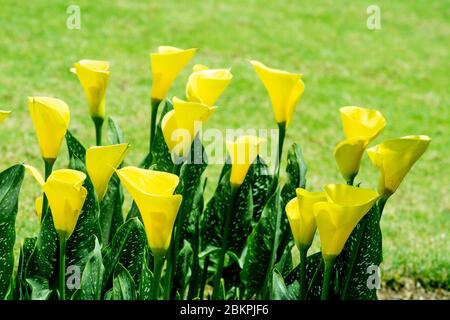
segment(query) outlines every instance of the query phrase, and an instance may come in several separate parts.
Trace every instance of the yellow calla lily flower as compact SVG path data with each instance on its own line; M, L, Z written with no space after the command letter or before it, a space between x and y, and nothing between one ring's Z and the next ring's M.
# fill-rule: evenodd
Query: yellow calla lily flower
M230 71L230 69L209 69L208 67L201 65L196 65L193 70L195 71L189 76L186 88L186 94L188 101L197 102L211 106L213 106L217 100L229 84L233 76Z
M231 170L230 180L232 187L239 187L243 182L251 165L255 160L259 153L260 144L265 140L255 136L248 135L246 136L242 136L238 138L233 142L228 140L226 144L230 158L232 167Z
M168 112L163 118L161 124L163 135L166 143L171 153L180 156L186 156L190 149L192 143L199 129L201 124L205 123L217 108L215 106L211 107L207 105L195 102L187 102L175 97L172 100L174 109Z
M296 191L297 197L289 201L285 208L295 242L298 248L304 247L308 248L311 246L317 226L315 220L313 208L315 203L327 200L324 192L310 192L302 188L298 188Z
M334 258L341 253L348 238L353 230L366 213L370 210L379 196L377 192L373 190L338 184L330 184L325 187L325 193L327 198L327 202L317 202L314 206L314 214L319 231L322 249L322 254L325 260Z
M314 206L314 214L319 231L322 248L322 254L325 260L329 258L335 257L340 254L348 238L358 223L371 208L380 195L374 190L359 188L342 184L330 184L325 187L325 193L327 198L327 202L317 202Z
M43 196L39 196L35 201L36 213L38 217L39 222L42 221L42 216L43 200Z
M144 225L147 237L148 243L154 255L165 255L170 243L175 220L182 200L182 195L173 195L179 180L178 176L170 173L143 169L135 167L125 167L116 171L121 181L136 203L139 209Z
M123 144L119 144L107 146L97 146L89 148L86 152L86 168L95 190L99 200L102 200L106 193L108 186L108 184L115 170L123 161L129 149L129 144L125 143Z
M343 129L347 139L351 138L360 137L366 137L367 143L369 143L375 139L382 131L386 125L386 121L382 114L378 110L359 107L350 106L340 108L340 113Z
M193 48L185 50L169 46L158 46L158 52L150 54L151 63L152 79L153 82L151 92L151 98L160 101L164 99L177 76L187 63L188 63L195 53L197 49Z
M292 119L293 113L304 91L304 84L301 78L302 74L291 73L284 71L267 67L260 62L253 60L250 61L269 94L271 100L276 122L279 123L286 123L287 128Z
M364 137L358 137L346 139L337 145L334 150L334 156L337 163L340 171L345 180L350 182L355 178L359 171L361 159L364 152L367 146L368 142Z
M70 237L74 230L86 198L87 194L87 190L82 185L87 176L82 172L70 169L61 169L53 171L45 182L38 170L30 165L25 165L25 167L33 176L42 187L47 198L51 211L55 228L58 234L67 240ZM42 215L42 197L36 200L36 208L38 215Z
M1 110L0 111L0 123L2 123L11 113L11 111Z
M378 145L368 149L367 152L371 161L380 171L378 190L380 194L387 198L395 192L406 175L414 164L426 150L431 140L430 137L423 135L413 135L411 136L406 136L396 139L387 140Z
M70 113L67 104L63 101L58 99L46 97L29 97L28 100L31 117L34 125L40 148L42 157L47 160L56 160L62 141L63 140L69 125L70 117Z
M84 59L74 64L74 68L70 70L76 74L83 88L89 106L91 118L97 118L104 119L105 115L105 102L106 90L110 74L109 67L109 62L107 61L90 60Z
M358 173L360 166L360 162L365 150L370 142L377 137L384 128L386 123L385 119L379 111L372 109L351 106L340 108L340 113L342 124L346 139L338 144L334 150L334 156L342 175L347 182L351 183Z

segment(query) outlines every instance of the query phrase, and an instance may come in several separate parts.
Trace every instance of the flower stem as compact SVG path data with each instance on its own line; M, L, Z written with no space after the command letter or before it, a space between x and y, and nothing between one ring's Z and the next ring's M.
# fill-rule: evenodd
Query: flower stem
M284 122L280 122L282 123L278 123L279 132L278 147L278 154L276 166L276 174L278 178L279 176L280 169L281 163L282 155L284 143L286 131L286 123Z
M152 98L151 101L151 113L150 132L149 151L150 159L150 161L152 156L151 154L152 146L156 132L156 124L158 109L161 102L161 100Z
M67 239L66 241L65 235L61 234L60 236L59 234L59 294L60 300L65 300L65 255L66 245Z
M104 120L103 118L99 117L92 117L95 127L96 139L96 144L97 146L101 146L102 144L102 128Z
M325 269L324 274L322 289L321 296L321 300L329 300L329 296L330 282L334 264L335 257L327 257L326 259L324 258Z
M45 172L44 171L45 181L46 181L50 175L53 169L53 166L56 159L49 159L44 158ZM41 218L42 220L45 215L46 215L48 208L48 200L46 195L44 192L43 197L43 201Z
M153 277L151 285L151 299L154 300L158 300L159 294L160 281L164 262L164 256L160 254L155 254L154 257L154 264Z
M229 232L231 224L232 213L234 209L237 196L238 187L231 185L231 196L230 201L227 212L225 218L225 223L223 231L222 241L222 245L221 249L219 253L219 257L217 269L216 274L214 280L214 287L212 295L212 299L217 299L219 292L220 284L223 270L224 266L225 255L228 248L228 242Z
M307 254L309 247L309 246L300 245L299 249L300 255L300 299L303 300L306 298L306 294L307 290L306 285L306 264Z

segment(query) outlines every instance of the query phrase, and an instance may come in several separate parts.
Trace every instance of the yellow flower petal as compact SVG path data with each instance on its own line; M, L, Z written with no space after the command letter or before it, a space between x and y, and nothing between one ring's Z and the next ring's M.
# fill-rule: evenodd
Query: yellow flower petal
M376 191L346 185L332 184L325 187L327 201L314 203L314 213L319 231L322 249L322 254L325 259L339 255L352 231L365 214L370 210L379 196Z
M184 50L168 46L158 46L158 52L150 54L151 61L152 81L151 98L158 100L163 100L166 96L173 82L184 67L190 60L196 52L195 48Z
M290 124L295 108L299 101L304 91L304 82L301 80L302 74L291 73L284 71L267 67L260 62L253 60L250 61L259 77L263 83L270 97L276 122L279 123L286 123L286 128Z
M232 75L229 69L209 69L205 66L201 65L194 66L194 71L189 77L186 88L186 94L188 101L202 103L212 107L229 84L233 76Z
M230 156L231 164L232 166L230 178L231 185L236 187L241 185L243 182L251 165L255 160L259 153L260 144L265 140L255 136L246 135L248 136L242 136L236 139L235 142L227 141L227 149Z
M131 195L138 207L142 217L146 231L148 242L151 249L154 254L160 254L164 255L170 245L171 235L178 210L182 200L182 195L172 195L179 181L178 176L170 173L143 169L132 167L126 167L116 171L118 175L125 187Z
M34 125L40 148L42 157L45 159L56 159L63 139L69 126L70 116L69 109L66 103L58 99L46 97L29 97L28 100L31 117Z
M334 152L334 156L337 163L340 171L342 175L346 181L352 181L358 173L360 166L360 162L363 154L367 146L368 140L364 137L357 137L353 138L350 138L343 141L336 146Z
M145 195L137 205L141 213L145 228L149 246L154 254L164 255L169 247L173 229L177 214L182 201L182 195L161 196Z
M204 124L215 111L217 107L211 107L200 103L192 102L187 102L175 97L172 99L174 109L168 112L162 119L162 130L165 141L171 153L180 156L186 156L190 149L192 143L201 125Z
M24 164L25 169L32 175L41 186L43 186L45 182L44 178L42 176L38 170L34 167L30 165Z
M309 192L302 188L298 188L296 191L297 197L288 202L286 206L286 212L294 239L296 244L299 249L302 247L309 247L312 243L317 226L316 225L313 208L315 203L326 200L325 192Z
M415 163L422 155L426 150L431 140L430 137L422 135L415 135L411 136L406 136L396 139L387 140L382 143L367 150L368 155L372 162L380 170L380 176L378 188L379 193L386 197L388 197L396 191L406 175Z
M129 149L129 144L125 143L123 144L119 144L107 146L97 146L89 148L86 152L86 168L95 190L99 199L102 200L106 193L109 181L115 170L123 161Z
M11 111L1 110L0 111L0 123L2 123L11 113Z
M83 206L87 194L87 190L82 185L87 175L79 171L68 169L61 169L59 170L53 171L43 186L44 191L48 199L51 210L56 231L61 235L66 237L68 239L74 230Z
M380 112L374 109L363 108L359 107L351 106L346 107L342 107L340 110L340 114L344 132L347 139L359 137L366 137L367 143L369 143L377 137L385 127L386 123L385 119Z
M109 70L109 62L105 61L90 60L81 60L74 65L75 72L83 88L89 106L91 117L95 117L103 119L105 116L105 102L106 90L108 83L110 73Z

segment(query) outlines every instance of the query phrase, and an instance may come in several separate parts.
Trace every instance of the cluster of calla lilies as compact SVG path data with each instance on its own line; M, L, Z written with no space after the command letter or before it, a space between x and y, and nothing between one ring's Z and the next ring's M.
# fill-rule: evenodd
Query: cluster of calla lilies
M126 143L102 145L102 128L105 117L105 99L110 73L109 63L105 61L81 60L70 69L78 78L87 100L96 135L96 145L87 149L85 155L85 170L64 169L52 170L69 127L70 117L69 107L63 100L49 97L28 97L29 109L45 166L44 176L37 168L24 164L42 188L44 194L35 201L39 222L47 215L51 215L59 240L60 253L58 291L58 299L66 299L65 255L66 245L76 227L88 193L84 184L87 177L93 185L97 206L103 201L112 177L115 173L136 204L143 225L153 260L150 299L171 298L170 289L176 267L171 265L183 242L181 229L174 227L180 218L177 214L186 199L176 191L180 181L180 166L174 165L172 172L153 170L146 166L121 166L131 146ZM382 209L387 200L397 189L405 176L416 161L425 151L430 141L428 136L414 135L388 140L374 146L368 147L385 127L386 121L378 110L352 106L340 108L340 113L345 139L334 147L334 155L345 184L327 184L323 190L309 191L297 184L291 200L286 202L285 211L293 237L291 243L296 245L300 253L299 299L306 298L307 288L306 269L308 254L317 228L320 236L321 252L325 267L321 292L322 299L328 299L334 263L357 225L372 208ZM195 65L187 81L185 100L177 97L167 100L168 92L177 76L196 53L196 49L183 50L173 47L163 46L150 55L152 75L149 164L159 161L152 152L159 125L167 148L173 158L188 156L197 133L195 122L205 123L217 109L216 102L234 77L229 69L212 69L200 64ZM222 247L215 251L215 271L212 277L210 292L213 299L225 298L223 281L223 273L229 261L227 248L231 245L228 233L239 199L238 195L251 167L259 157L260 144L265 142L257 136L242 136L226 143L231 165L229 176L230 195L226 212L222 212ZM279 186L280 164L285 134L304 91L303 75L270 68L252 59L251 64L269 94L276 122L280 130L278 145L278 161L271 185L266 188L265 204ZM364 188L354 184L365 151L380 173L378 191ZM171 106L158 120L158 113L165 102ZM188 139L181 139L176 133L180 128L189 133ZM164 270L167 281L161 293L161 278ZM11 112L0 111L0 122ZM196 296L203 297L203 292Z

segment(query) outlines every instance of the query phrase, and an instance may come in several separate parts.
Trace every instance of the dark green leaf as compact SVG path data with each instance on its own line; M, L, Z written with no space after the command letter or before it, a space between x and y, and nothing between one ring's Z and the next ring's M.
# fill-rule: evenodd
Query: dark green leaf
M148 259L144 258L143 260L142 258L142 267L139 282L139 290L138 295L140 300L151 300L151 290L152 278L152 274L148 267L149 263L148 264Z
M121 129L114 120L113 118L109 117L108 118L108 137L112 145L113 144L119 144L124 143L124 139L122 130Z
M29 278L26 280L30 286L31 288L31 299L34 300L45 300L49 299L50 295L51 295L52 291L49 286L48 280L44 278L37 276L35 277Z
M101 203L99 221L102 232L102 241L103 245L108 245L112 238L124 221L123 218L122 207L124 199L123 191L120 182L120 180L115 173L111 178L105 197Z
M0 256L0 299L3 299L8 291L11 281L14 265L14 255L13 251L15 240L15 224L18 207L18 199L20 190L24 175L25 170L23 165L19 164L11 167L0 173Z
M282 209L284 213L286 205L292 198L296 197L296 189L300 187L305 189L306 185L306 177L307 169L300 146L295 143L293 143L289 149L287 154L286 177L286 182L281 192L282 204ZM286 214L283 214L281 224L281 232L283 235L278 251L278 255L281 256L286 247L292 239L292 235L289 227L289 223Z
M320 251L307 257L306 272L307 295L307 300L316 300L320 299L322 283L323 279L323 261L322 256ZM294 284L299 281L300 277L300 269L298 265L286 276L285 280L288 287Z
M37 239L36 236L32 238L25 238L22 246L20 249L18 267L17 275L15 280L16 280L15 288L14 299L19 300L26 300L30 299L31 295L28 284L26 281L26 271L29 258L33 251L35 247Z
M102 284L103 280L104 268L102 261L101 247L97 239L95 237L95 245L94 249L90 254L82 275L81 284L77 297L82 300L100 300L101 298Z
M267 202L260 219L256 225L247 241L247 250L244 263L244 267L241 273L241 278L246 288L248 297L264 289L265 284L269 282L272 277L272 271L276 258L276 253L281 237L280 228L282 212L280 205L280 189L278 188Z
M291 300L292 298L289 294L288 290L286 286L283 278L275 268L273 271L272 283L271 298L273 300Z
M126 268L133 278L136 283L138 282L144 257L144 251L147 246L147 240L143 225L138 218L132 218L119 228L112 241L110 247L108 247L104 256L104 264L105 268L103 290L108 289L114 269L119 262L121 264Z
M380 215L376 205L361 220L353 231L346 243L344 249L337 259L335 265L338 271L339 279L341 280L340 285L342 292L338 292L341 299L349 299L354 300L358 299L369 300L377 300L377 287L376 282L380 281L378 272L382 259L382 237L379 220Z
M136 300L136 294L135 285L132 277L125 267L118 263L114 271L113 286L112 296L112 300Z
M191 246L189 242L185 240L182 248L178 254L177 259L176 278L178 283L177 287L178 289L177 291L184 300L187 293L187 287L189 283L192 273L191 267L193 258L193 251Z

